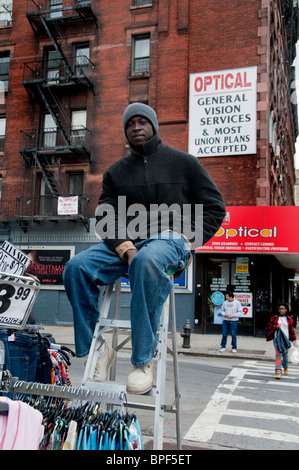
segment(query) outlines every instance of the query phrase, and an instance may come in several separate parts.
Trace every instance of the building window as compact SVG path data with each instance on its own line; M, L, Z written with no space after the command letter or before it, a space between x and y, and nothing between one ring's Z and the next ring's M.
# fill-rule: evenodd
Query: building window
M70 172L68 175L68 192L69 196L83 196L83 176L84 176L83 172L73 172L75 173Z
M39 204L38 211L39 215L53 215L53 197L49 188L48 185L43 177L41 177L40 184L40 191Z
M137 36L133 38L133 44L132 69L132 73L141 72L149 73L150 63L150 35L146 36Z
M4 152L5 139L6 123L6 118L5 116L3 117L4 116L0 117L0 152Z
M152 0L134 0L134 6L139 6L147 4L152 4Z
M55 50L47 50L46 52L45 69L45 74L47 81L47 85L56 85L59 83L60 71L61 55Z
M86 110L77 110L72 112L71 117L71 130L72 144L78 146L82 147L85 145L86 139L86 128L87 114Z
M83 75L88 76L90 50L89 45L84 45L76 46L75 49L75 74L76 76Z
M62 16L63 2L60 0L49 0L49 4L50 16L51 19L55 18L60 17Z
M9 74L10 55L9 51L3 51L5 52L0 52L0 82L2 82L2 85L1 89L8 90Z
M43 147L55 147L56 145L57 133L57 126L51 114L45 114L44 119L43 135L42 144Z
M83 193L83 189L84 173L82 172L77 172L71 173L71 171L68 175L68 192L69 196L78 196L78 214L82 214L83 204L83 198L82 200Z
M1 1L0 10L0 26L6 26L11 24L12 22L12 0L3 0Z

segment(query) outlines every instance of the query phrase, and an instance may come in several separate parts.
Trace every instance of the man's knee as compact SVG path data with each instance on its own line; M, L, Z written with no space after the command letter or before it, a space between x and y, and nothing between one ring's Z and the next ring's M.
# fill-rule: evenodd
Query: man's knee
M63 274L63 279L67 279L68 277L73 276L76 271L80 268L81 264L80 258L80 254L73 256L66 264L65 267Z
M157 264L155 257L147 250L141 249L134 257L131 263L130 268L131 269L150 269Z

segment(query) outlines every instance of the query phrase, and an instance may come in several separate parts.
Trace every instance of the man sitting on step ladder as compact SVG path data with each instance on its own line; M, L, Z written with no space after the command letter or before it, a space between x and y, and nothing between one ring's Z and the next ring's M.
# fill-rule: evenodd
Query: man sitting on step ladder
M110 166L103 175L102 190L96 212L96 231L101 239L99 243L73 257L66 265L64 273L64 285L73 309L76 353L79 358L88 355L96 322L99 314L98 309L99 285L108 285L128 273L132 295L130 308L131 316L132 370L127 379L127 393L146 394L153 387L153 358L157 344L156 335L163 306L173 286L168 274L174 274L177 278L189 264L195 248L204 244L217 232L225 216L225 205L222 197L211 178L199 163L197 158L184 152L165 145L158 134L158 123L155 111L144 103L131 103L123 113L123 128L132 152ZM115 358L115 352L105 342L97 360L94 379L101 381L107 380L109 369Z

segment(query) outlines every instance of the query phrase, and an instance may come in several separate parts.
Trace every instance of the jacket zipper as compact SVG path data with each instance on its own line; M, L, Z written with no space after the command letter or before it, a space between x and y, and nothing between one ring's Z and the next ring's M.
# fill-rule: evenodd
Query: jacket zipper
M148 202L149 200L149 192L148 175L148 160L146 154L144 157L145 179L146 191L146 195Z

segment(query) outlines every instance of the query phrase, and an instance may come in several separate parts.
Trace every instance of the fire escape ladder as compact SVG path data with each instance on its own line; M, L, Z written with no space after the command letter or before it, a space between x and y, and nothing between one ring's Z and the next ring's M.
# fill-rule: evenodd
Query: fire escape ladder
M54 177L52 173L48 170L46 166L38 157L38 155L36 151L33 155L35 161L42 174L45 181L50 191L52 196L57 199L60 195L54 181Z
M40 95L45 105L50 113L56 124L58 128L61 132L62 137L66 145L70 146L71 144L70 137L68 136L63 124L58 116L58 110L63 111L62 107L60 103L56 97L52 94L52 98L56 101L54 106L48 99L41 86L37 84L37 88Z
M41 59L24 66L24 84L33 100L38 97L42 114L45 110L53 120L44 120L44 128L30 128L22 130L22 139L20 151L23 158L24 171L22 184L23 192L19 204L18 221L23 230L27 231L33 222L40 223L44 220L60 221L56 212L56 208L48 206L47 197L54 201L67 192L66 188L62 188L59 176L54 168L60 158L66 158L70 153L89 158L92 163L92 155L86 144L86 136L89 131L84 127L78 129L72 125L71 119L62 104L63 96L62 90L66 89L71 92L82 86L91 88L94 94L94 86L85 70L92 64L87 57L87 66L75 58L70 53L68 43L64 36L64 29L71 25L75 25L82 21L95 20L98 27L97 18L91 9L91 0L72 0L55 4L45 0L28 0L27 17L38 40L40 34L48 37L54 47L55 53L51 47L47 62ZM43 178L43 182L49 191L37 201L38 187L39 182L36 169ZM76 221L80 219L89 232L89 221L79 214L66 220ZM57 61L57 76L53 64L53 60ZM49 128L45 125L49 122Z
M42 15L40 19L47 34L51 40L56 51L61 57L61 59L63 62L66 70L71 77L72 73L72 70L61 48L56 39L50 30L44 17Z

